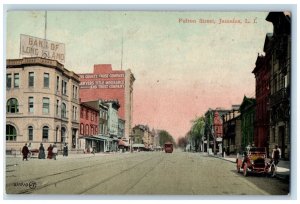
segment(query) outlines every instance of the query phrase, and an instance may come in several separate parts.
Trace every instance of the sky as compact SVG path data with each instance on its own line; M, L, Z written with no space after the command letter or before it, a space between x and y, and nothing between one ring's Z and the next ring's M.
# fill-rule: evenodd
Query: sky
M64 67L77 73L88 73L93 71L94 64L112 64L113 69L117 70L121 68L122 50L122 37L123 39L123 69L130 69L135 77L133 96L133 126L137 124L145 124L151 128L167 130L170 134L176 138L184 136L190 129L192 120L202 115L210 108L222 107L229 110L232 105L241 104L244 96L255 97L255 78L252 73L258 53L263 54L263 47L266 33L272 33L273 25L265 20L269 12L190 12L184 11L178 12L162 11L158 12L124 11L113 12L85 11L47 11L47 39L65 44L66 57ZM41 38L45 36L45 24L44 11L23 11L13 12L7 12L6 53L6 59L19 58L20 40L20 33ZM242 23L219 23L221 18L222 22L229 20ZM210 23L203 23L207 19Z

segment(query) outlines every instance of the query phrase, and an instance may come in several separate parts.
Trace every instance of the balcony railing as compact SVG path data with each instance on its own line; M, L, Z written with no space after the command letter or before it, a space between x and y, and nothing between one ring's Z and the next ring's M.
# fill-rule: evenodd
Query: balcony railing
M283 88L278 91L274 93L270 96L270 105L271 107L276 105L283 101L284 101L288 100L290 95L289 92L289 87L287 88Z

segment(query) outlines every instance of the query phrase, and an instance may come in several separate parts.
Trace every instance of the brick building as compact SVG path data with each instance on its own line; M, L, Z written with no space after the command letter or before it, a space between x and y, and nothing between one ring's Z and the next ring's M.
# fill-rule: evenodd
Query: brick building
M120 106L118 113L119 118L125 120L125 136L128 140L130 134L132 121L132 115L133 93L133 83L135 80L134 76L131 72L131 70L112 70L111 64L101 64L97 65L94 65L93 73L85 73L79 74L80 78L80 95L82 102L102 99L103 100L111 100L118 99Z
M256 109L254 125L254 142L255 146L260 147L264 147L268 148L269 133L270 112L268 108L270 93L270 85L271 63L271 56L269 51L272 34L268 33L265 39L264 49L265 55L257 55L256 66L252 72L255 76L256 82Z

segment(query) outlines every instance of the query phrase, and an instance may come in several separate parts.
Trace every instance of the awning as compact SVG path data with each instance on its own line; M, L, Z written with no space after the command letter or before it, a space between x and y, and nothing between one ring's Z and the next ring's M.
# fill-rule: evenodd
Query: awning
M126 147L130 145L126 144L127 143L121 140L119 140L118 145L121 146L126 146Z
M141 148L145 148L145 145L143 144L133 144L132 147Z
M84 137L81 139L93 140L108 141L112 141L112 139L108 137L99 135L98 136L94 136Z

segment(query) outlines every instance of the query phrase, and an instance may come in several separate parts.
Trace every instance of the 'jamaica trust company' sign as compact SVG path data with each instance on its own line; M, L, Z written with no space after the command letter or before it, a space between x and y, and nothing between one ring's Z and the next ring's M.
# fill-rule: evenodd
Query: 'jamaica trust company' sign
M39 38L21 34L20 37L20 53L21 57L40 57L49 59L56 60L61 63L64 63L65 59L65 46L64 44Z

